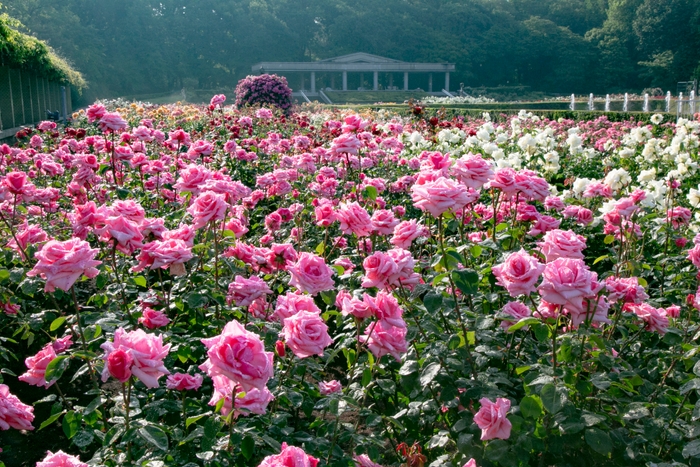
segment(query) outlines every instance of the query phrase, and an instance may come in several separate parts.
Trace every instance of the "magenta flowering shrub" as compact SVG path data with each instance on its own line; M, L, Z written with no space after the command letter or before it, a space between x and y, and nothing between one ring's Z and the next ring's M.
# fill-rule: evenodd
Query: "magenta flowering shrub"
M276 75L262 74L248 76L237 84L235 91L236 95L236 107L241 108L247 106L274 106L286 113L292 108L292 91L289 87L286 78Z
M65 129L41 124L27 145L0 145L0 358L0 431L1 460L7 465L236 465L382 466L427 465L477 466L700 465L698 433L700 358L698 315L700 308L700 175L697 168L700 121L657 122L548 121L526 113L500 120L458 118L431 123L383 113L330 112L276 115L266 108L232 110L217 96L218 108L95 104ZM36 447L33 459L19 458L6 438Z

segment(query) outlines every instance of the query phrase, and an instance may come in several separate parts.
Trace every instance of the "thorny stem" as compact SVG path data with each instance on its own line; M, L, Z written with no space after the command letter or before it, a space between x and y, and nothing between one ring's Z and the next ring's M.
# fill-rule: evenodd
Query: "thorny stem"
M76 320L79 331L79 337L81 341L83 351L87 354L89 352L88 350L87 343L84 336L84 331L81 322L80 309L75 290L73 285L71 288L71 293L73 300L77 318ZM86 357L88 366L94 386L97 388L98 384L95 371L89 358L90 357Z

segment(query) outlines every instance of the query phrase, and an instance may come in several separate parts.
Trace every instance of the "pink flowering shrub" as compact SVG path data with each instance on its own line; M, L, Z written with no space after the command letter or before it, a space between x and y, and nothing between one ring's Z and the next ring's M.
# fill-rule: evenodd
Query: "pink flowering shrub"
M292 105L292 92L288 85L285 77L281 77L276 75L263 74L256 76L249 76L239 82L236 87L236 106L239 107L261 105L272 105L286 112L290 110Z
M0 429L28 446L26 465L210 465L469 466L698 465L697 435L700 238L698 150L700 127L696 121L659 124L644 120L550 120L525 113L475 118L423 109L417 114L327 109L294 113L284 103L288 88L269 76L246 80L236 109L219 94L206 106L93 104L67 127L41 124L16 145L0 145L0 359Z

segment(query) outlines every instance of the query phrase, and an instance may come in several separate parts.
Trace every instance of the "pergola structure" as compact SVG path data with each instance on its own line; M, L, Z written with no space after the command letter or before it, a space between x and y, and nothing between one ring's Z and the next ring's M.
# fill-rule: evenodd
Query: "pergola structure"
M252 71L259 74L270 73L285 75L289 73L302 73L301 89L304 90L305 76L310 73L310 92L315 94L317 82L316 73L330 74L332 89L334 85L334 73L342 73L342 91L348 91L348 73L373 73L373 90L379 90L379 73L403 73L403 90L409 90L409 74L428 74L428 92L433 92L433 73L444 73L444 90L449 92L450 82L450 72L455 71L455 63L410 63L365 53L355 53L314 62L261 62L252 66ZM399 89L393 86L393 75L389 75L390 82L388 88Z

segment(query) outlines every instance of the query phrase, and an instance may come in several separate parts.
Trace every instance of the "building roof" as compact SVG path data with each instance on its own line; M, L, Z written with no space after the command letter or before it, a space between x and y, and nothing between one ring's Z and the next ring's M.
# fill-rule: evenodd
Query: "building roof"
M455 63L425 63L405 62L375 55L360 52L313 62L261 62L252 66L252 72L257 73L296 72L339 72L343 71L356 72L450 72L455 71Z

